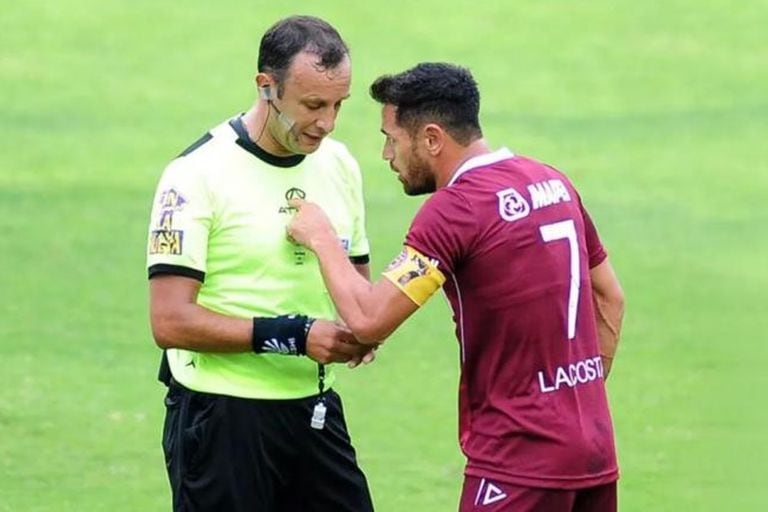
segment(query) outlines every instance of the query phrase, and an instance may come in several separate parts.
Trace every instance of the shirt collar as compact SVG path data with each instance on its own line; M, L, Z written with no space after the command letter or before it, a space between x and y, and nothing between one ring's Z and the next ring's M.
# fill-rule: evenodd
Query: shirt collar
M287 156L279 156L271 154L259 146L251 140L245 126L241 115L229 121L229 124L238 136L236 144L261 160L273 166L285 168L294 167L301 163L305 159L306 155L298 154Z
M462 174L475 168L487 166L515 157L515 155L506 147L493 152L484 154L471 158L463 163L454 173L447 186L451 186Z

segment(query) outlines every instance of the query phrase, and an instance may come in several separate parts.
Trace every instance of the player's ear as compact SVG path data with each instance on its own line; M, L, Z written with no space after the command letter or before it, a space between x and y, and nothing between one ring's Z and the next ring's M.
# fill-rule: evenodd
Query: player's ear
M423 135L427 152L434 156L440 153L445 143L446 132L438 125L433 123L431 123L424 126L423 131Z

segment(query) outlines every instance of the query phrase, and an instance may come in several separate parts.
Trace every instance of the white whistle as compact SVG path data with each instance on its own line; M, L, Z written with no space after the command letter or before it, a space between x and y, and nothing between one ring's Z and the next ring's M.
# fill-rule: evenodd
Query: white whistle
M324 428L325 421L326 407L322 402L318 402L315 406L313 411L313 415L311 419L311 427L319 430Z

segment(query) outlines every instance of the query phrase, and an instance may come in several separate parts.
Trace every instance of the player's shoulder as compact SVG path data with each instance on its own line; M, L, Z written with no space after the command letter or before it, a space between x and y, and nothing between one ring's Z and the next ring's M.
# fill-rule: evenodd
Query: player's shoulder
M421 222L448 222L452 219L462 218L472 215L472 209L471 202L459 187L448 186L440 188L427 198L417 212L415 219Z
M572 213L577 210L580 205L580 196L567 175L559 169L548 163L524 156L518 156L515 163L514 177L510 181L508 187L497 192L498 202L498 212L502 219L509 222L516 221L524 222L527 217L530 222L540 222L542 218L563 215L570 211Z
M569 184L572 182L571 181L567 174L557 166L529 156L523 155L517 155L515 159L515 165L535 179L543 177L558 178Z
M437 207L443 205L466 203L466 196L464 187L456 185L444 186L435 191L425 202L425 205L429 204L432 207Z

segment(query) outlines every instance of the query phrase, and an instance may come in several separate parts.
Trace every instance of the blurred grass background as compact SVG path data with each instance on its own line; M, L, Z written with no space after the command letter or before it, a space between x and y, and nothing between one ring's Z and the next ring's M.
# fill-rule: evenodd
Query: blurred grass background
M609 385L621 459L620 504L624 511L768 510L768 398L768 338L768 183L765 142L768 131L768 3L678 0L645 2L546 0L456 2L392 0L383 5L354 2L263 2L30 0L4 3L0 20L0 432L0 511L168 511L169 494L159 445L163 388L154 380L158 355L148 330L144 253L145 233L154 186L165 163L211 126L250 105L255 96L252 81L260 36L277 18L296 13L318 14L336 25L353 50L353 94L342 110L335 137L347 143L363 167L375 274L399 249L410 219L424 198L408 198L380 158L379 109L367 96L367 85L381 73L399 71L422 60L445 60L469 66L481 86L483 127L490 143L549 162L570 175L590 209L626 290L628 306L623 340ZM455 511L464 467L456 442L457 348L446 303L438 298L426 306L384 346L375 365L340 375L352 435L380 511Z

